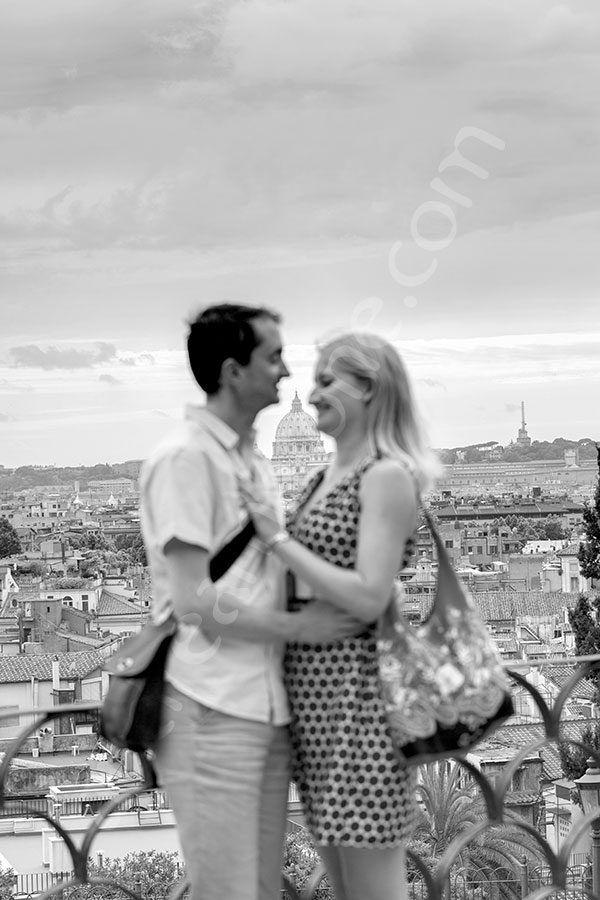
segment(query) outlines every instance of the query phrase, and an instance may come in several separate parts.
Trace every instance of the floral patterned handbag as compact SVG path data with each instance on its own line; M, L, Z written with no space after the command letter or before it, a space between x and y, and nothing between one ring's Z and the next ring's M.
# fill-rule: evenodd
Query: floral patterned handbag
M397 599L390 604L379 624L378 647L379 673L383 699L396 750L404 762L417 764L449 756L464 756L473 746L514 712L509 681L498 650L470 595L454 571L443 543L429 514L424 514L437 548L438 562L437 588L432 612L426 622L416 628L410 624L399 609Z

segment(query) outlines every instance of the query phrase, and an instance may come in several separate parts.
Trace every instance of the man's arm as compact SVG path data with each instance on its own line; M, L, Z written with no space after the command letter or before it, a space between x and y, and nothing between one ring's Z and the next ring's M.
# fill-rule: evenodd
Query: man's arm
M302 643L328 643L364 631L364 623L328 603L320 601L311 603L296 613L245 606L235 596L212 583L208 573L209 555L205 549L172 538L165 549L170 591L173 602L175 616L182 622L198 626L209 639L215 640L218 636L250 641L279 640Z

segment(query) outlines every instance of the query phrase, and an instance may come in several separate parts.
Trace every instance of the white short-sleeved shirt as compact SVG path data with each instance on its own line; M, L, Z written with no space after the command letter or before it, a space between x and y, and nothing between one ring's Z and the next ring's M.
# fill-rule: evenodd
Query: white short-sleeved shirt
M238 480L240 475L257 479L277 498L277 490L268 461L246 445L244 455L240 451L240 436L218 417L202 407L188 406L182 425L161 443L143 466L141 481L141 505L142 529L153 580L153 617L156 622L166 620L173 607L167 575L165 547L173 538L204 548L213 556L243 525L248 517L239 495ZM254 642L227 638L226 633L214 643L197 626L180 624L168 658L166 679L180 691L205 705L235 716L278 724L289 722L288 704L282 676L283 641ZM282 609L284 604L282 567L272 555L267 555L259 540L255 537L219 582L219 586L249 606L270 609Z

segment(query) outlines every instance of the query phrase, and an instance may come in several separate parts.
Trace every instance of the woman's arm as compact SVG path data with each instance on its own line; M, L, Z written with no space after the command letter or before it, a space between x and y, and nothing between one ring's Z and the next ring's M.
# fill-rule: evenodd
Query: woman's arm
M285 565L311 586L316 596L325 600L367 623L375 621L385 609L390 599L394 578L401 564L406 543L417 525L417 509L414 482L402 464L387 458L377 462L364 474L360 488L361 513L359 523L356 565L354 569L346 569L327 562L292 538L274 543L273 550ZM260 503L254 505L250 499L248 505L260 535L268 545L278 531L270 515Z
M173 538L165 549L167 575L176 618L184 623L199 627L210 640L221 638L251 641L279 640L313 644L333 642L360 632L361 622L329 603L311 603L297 613L244 605L232 594L212 583L208 573L209 556L205 549Z

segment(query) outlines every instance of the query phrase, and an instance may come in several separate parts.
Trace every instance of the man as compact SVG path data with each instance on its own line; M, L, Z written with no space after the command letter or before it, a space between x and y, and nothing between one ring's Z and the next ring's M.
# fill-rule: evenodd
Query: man
M278 315L264 308L224 304L205 309L189 327L188 354L192 374L207 396L205 407L190 406L183 424L159 446L146 463L142 475L142 526L153 579L155 621L162 621L173 611L179 623L167 666L162 733L156 749L157 770L172 802L194 900L275 900L279 895L289 773L287 732L288 708L280 667L285 640L313 643L340 638L356 631L356 623L324 603L312 603L298 614L286 612L282 588L284 575L270 550L255 537L215 586L209 580L209 560L249 519L238 489L248 478L277 494L269 463L254 450L253 420L260 410L278 401L278 382L289 374L283 359Z

